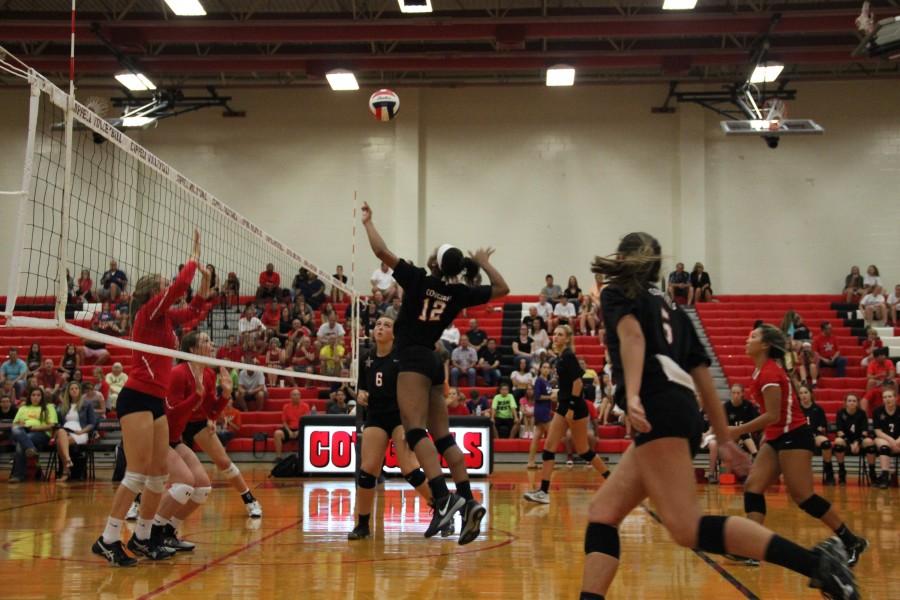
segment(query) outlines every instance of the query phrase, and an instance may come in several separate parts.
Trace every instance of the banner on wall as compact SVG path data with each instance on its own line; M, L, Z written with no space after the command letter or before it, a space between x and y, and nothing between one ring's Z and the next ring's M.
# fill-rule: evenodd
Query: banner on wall
M356 475L356 448L357 434L354 417L341 415L303 416L300 425L300 460L304 476L331 475ZM471 476L487 476L493 471L493 454L490 419L483 417L450 417L450 430L465 457L467 469ZM400 473L394 446L390 443L386 453L384 470L389 473ZM446 474L450 472L442 458L442 465Z

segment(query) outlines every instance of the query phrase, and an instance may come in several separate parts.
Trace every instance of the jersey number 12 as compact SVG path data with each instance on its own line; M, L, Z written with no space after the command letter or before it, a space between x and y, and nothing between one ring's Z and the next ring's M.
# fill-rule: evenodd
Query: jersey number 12
M419 317L419 320L425 322L435 322L440 321L441 316L446 307L446 303L444 301L428 298L426 298L423 303L423 310Z

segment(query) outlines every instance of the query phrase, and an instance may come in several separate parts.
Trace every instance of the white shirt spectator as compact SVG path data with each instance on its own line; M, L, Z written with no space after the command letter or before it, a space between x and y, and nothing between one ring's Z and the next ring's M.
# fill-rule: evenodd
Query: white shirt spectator
M879 276L875 276L866 274L863 278L863 283L864 287L868 288L872 288L877 285L877 286L881 286L881 280Z
M371 281L376 288L384 292L390 289L392 285L394 285L395 281L392 275L393 269L388 269L386 273L379 268L372 273Z
M515 388L526 388L534 383L534 376L529 370L524 373L517 370L511 373L510 378L512 383Z
M317 338L321 340L328 336L336 336L342 340L345 335L345 331L342 325L336 322L332 325L326 322L321 325L317 331Z
M449 327L445 329L440 339L445 342L454 346L456 346L459 344L461 335L459 329L452 322Z
M863 297L860 303L860 307L872 306L885 303L885 298L883 295L870 293Z
M532 345L533 354L536 356L546 350L550 345L550 338L546 330L542 329L539 332L531 334L533 342Z
M568 302L564 304L561 302L554 307L553 314L557 317L573 319L576 315L574 304Z
M471 346L464 347L458 346L453 351L451 355L451 359L454 367L464 370L474 367L478 360L477 351Z
M545 300L543 303L537 303L536 307L538 315L546 322L548 321L553 311L553 307L550 303Z
M251 333L262 330L264 326L261 320L258 317L254 316L250 318L241 317L238 324L240 334Z
M888 296L887 303L890 306L897 306L900 302L900 295L899 297L896 293L892 293Z
M238 385L248 390L252 390L261 387L265 387L265 379L263 373L260 371L252 371L243 369L239 372L238 381Z

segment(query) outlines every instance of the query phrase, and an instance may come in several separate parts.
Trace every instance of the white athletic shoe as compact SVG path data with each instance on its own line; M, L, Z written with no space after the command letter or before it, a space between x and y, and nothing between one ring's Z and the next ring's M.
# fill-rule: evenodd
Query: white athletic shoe
M139 515L140 505L138 502L133 502L130 507L126 515L125 519L128 521L133 521L137 520Z
M531 491L524 493L524 498L532 502L543 504L550 504L550 498L549 494L539 489L537 490Z
M245 505L245 507L249 516L254 519L258 519L262 517L262 509L260 504L256 499L254 501Z

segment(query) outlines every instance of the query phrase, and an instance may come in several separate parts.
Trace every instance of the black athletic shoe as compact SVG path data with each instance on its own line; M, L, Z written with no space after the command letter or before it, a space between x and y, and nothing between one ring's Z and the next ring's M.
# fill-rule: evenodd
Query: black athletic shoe
M486 512L485 508L481 504L474 500L469 500L466 503L462 513L462 526L458 542L459 545L465 545L475 540L480 533L480 524Z
M878 488L883 489L888 489L890 484L890 475L883 474L875 480L875 484Z
M838 481L839 485L846 485L846 471L842 470L840 470L838 476Z
M357 525L352 531L348 533L347 538L349 541L358 540L369 538L371 534L370 529L366 526Z
M444 538L450 537L456 533L455 526L455 520L451 520L448 525L441 529L440 532L441 537Z
M465 499L452 493L444 498L435 501L432 511L432 519L424 535L427 538L432 537L445 527L454 517L457 512L464 507L466 503Z
M825 476L824 481L824 485L829 486L834 486L836 482L835 481L834 474L832 473L827 473Z
M855 543L849 546L845 546L846 551L848 558L847 563L850 567L854 567L858 562L860 557L864 551L868 548L869 544L865 538L857 537Z
M113 566L132 567L137 565L138 561L126 553L123 547L122 542L118 540L111 544L105 544L101 536L92 546L91 550L95 554L104 558Z
M134 554L156 561L168 559L175 555L175 550L159 545L155 544L152 539L144 540L140 540L133 534L126 547Z
M171 524L163 526L163 532L162 545L168 548L172 548L177 552L190 552L194 550L196 545L195 544L178 538L175 528Z
M822 542L813 549L819 560L815 571L810 579L809 587L820 590L823 597L833 600L860 600L859 592L852 572L847 565L848 558L841 541L835 536Z

